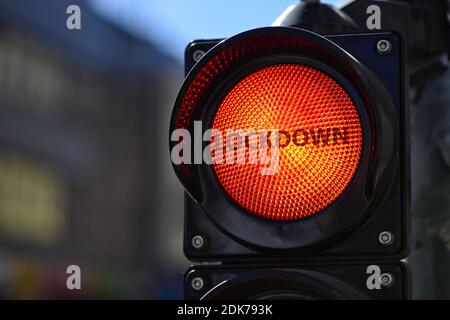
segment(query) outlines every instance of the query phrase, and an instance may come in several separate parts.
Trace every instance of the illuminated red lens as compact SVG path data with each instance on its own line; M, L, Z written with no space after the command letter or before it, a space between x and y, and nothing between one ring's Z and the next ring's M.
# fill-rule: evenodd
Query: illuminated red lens
M325 73L309 66L294 64L279 64L262 68L239 81L222 100L214 117L212 127L224 133L227 129L238 130L269 130L276 129L280 131L279 170L273 175L262 175L261 170L266 164L217 163L212 165L219 183L232 200L247 211L257 216L277 220L291 220L308 217L320 211L335 201L349 185L358 167L362 149L362 133L361 122L355 105L341 85Z

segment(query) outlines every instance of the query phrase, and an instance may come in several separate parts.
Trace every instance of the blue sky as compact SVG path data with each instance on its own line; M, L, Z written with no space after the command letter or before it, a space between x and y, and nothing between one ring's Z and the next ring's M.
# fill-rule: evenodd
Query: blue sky
M169 0L89 0L90 4L101 14L145 39L150 39L171 55L181 60L186 44L194 39L202 39L227 37L245 30L257 27L270 25L289 5L296 4L299 0ZM329 0L324 0L323 3L332 3L337 1Z

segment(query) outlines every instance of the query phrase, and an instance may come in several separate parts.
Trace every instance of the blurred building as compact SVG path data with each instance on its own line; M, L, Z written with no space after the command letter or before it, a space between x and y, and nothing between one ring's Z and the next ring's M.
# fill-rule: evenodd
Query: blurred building
M100 17L83 1L1 1L0 6L0 297L62 297L78 295L85 297L158 297L156 273L164 262L163 253L171 244L159 245L162 236L170 236L170 231L161 231L165 212L178 204L163 204L173 184L166 176L169 171L167 144L169 114L181 68L178 62L165 55L153 44L139 39ZM65 287L65 266L76 263L82 268L84 288L80 293L68 293ZM66 7L76 3L81 7L82 30L66 29ZM169 214L183 214L173 209Z

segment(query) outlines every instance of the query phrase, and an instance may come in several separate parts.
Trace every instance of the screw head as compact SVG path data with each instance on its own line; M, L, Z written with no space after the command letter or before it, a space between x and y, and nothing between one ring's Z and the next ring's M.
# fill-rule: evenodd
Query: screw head
M200 277L196 277L191 280L191 287L196 291L200 291L204 286L204 282L202 278Z
M199 234L194 236L193 235L191 242L192 246L196 249L200 249L204 248L206 244L206 242L205 237Z
M395 280L394 276L390 273L383 273L382 275L381 273L380 279L381 285L384 287L390 287L394 284Z
M392 46L391 42L385 39L381 39L383 40L379 40L376 45L377 49L380 54L387 54L391 51L392 47Z
M197 50L193 52L193 58L195 62L199 61L205 54L206 53L202 50Z
M378 238L379 243L383 245L384 246L391 246L394 241L394 235L389 231L383 231L379 233Z

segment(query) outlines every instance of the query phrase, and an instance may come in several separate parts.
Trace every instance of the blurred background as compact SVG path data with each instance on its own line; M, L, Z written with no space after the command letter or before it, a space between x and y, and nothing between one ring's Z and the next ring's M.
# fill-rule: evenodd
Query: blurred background
M183 190L172 169L168 149L168 127L173 102L183 79L183 50L191 40L226 37L247 29L269 25L295 0L260 1L150 0L0 0L0 298L153 298L182 299L182 275L189 264L182 253L183 207ZM427 117L428 124L422 127L427 131L436 121L443 124L427 133L433 138L437 133L443 142L433 147L421 133L417 138L419 150L431 149L412 164L419 176L415 194L419 202L414 208L420 213L423 229L416 232L419 254L413 253L413 258L423 276L419 280L420 297L450 297L450 275L443 281L435 275L450 266L450 182L445 151L449 154L450 136L446 132L450 119L448 111L444 117ZM448 106L445 83L439 80L440 85L414 92L415 101L426 98L442 116L441 108ZM73 264L81 266L83 290L68 291L66 287L66 267ZM81 30L70 30L66 28L67 6L77 4L81 10ZM437 200L422 191L440 182ZM427 214L432 203L439 214L438 225ZM431 248L440 247L438 254L433 254ZM423 120L422 110L415 117ZM438 290L433 283L441 283Z
M182 252L183 208L183 191L172 170L168 147L169 120L174 99L183 78L183 58L185 46L193 39L226 37L243 30L270 24L293 1L253 1L95 0L0 0L0 298L53 298L57 297L110 298L181 298L182 274L189 264ZM83 290L68 291L66 287L66 267L72 264L79 265L82 271ZM67 30L67 6L77 4L81 10L81 30ZM242 10L233 10L238 4Z

